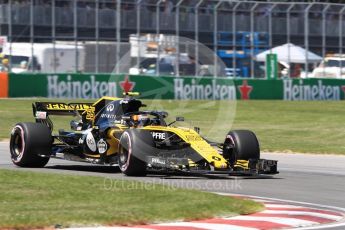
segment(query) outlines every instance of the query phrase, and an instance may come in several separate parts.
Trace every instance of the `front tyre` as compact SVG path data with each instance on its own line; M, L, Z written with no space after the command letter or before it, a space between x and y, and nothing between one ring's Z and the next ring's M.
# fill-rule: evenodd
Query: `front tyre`
M260 149L258 140L256 136L252 131L246 130L235 130L228 133L224 142L223 155L226 159L228 159L231 165L233 166L237 160L260 159Z
M147 155L152 154L154 150L153 149L153 141L152 137L150 133L144 130L136 129L128 129L121 135L119 147L119 165L120 169L125 175L130 176L146 176L146 169L147 165L146 160Z
M48 163L51 152L53 139L52 138L50 129L46 125L38 123L17 123L11 132L10 145L10 149L11 159L14 164L21 167L44 167Z

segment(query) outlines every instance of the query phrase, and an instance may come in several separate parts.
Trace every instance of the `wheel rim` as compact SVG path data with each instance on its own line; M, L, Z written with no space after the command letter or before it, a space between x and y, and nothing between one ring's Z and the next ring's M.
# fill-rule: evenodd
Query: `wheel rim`
M124 133L122 137L120 139L119 158L119 164L121 171L126 171L129 165L130 158L131 152L131 146L130 137L128 133Z
M121 165L127 164L126 163L128 159L128 150L122 146L120 148L120 156L119 158Z
M230 146L231 150L231 151L229 155L229 161L231 165L235 165L233 164L235 163L237 159L236 154L236 146L234 138L230 135L227 135L226 137L225 144L229 146Z
M19 156L21 153L23 149L23 144L20 136L18 135L16 135L14 139L14 143L13 148L15 155L15 156Z
M19 162L23 156L23 153L25 148L24 133L23 129L19 126L16 126L13 131L12 134L10 150L11 154L11 157L14 162Z

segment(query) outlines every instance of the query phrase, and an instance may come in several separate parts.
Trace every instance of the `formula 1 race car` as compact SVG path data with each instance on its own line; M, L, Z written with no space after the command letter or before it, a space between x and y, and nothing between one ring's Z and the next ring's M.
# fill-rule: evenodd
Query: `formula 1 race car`
M223 143L212 142L199 135L200 128L193 128L175 127L176 122L184 121L184 117L177 117L172 123L167 124L165 119L169 113L162 111L141 111L140 108L146 106L139 100L134 98L135 93L127 93L124 98L103 97L94 103L76 103L36 102L32 105L36 123L19 123L15 125L11 133L10 144L11 159L14 164L21 167L44 167L48 162L50 158L55 158L106 165L117 165L123 173L129 176L142 176L148 173L165 173L208 174L242 175L277 174L277 161L260 159L260 152L258 140L253 132L245 130L230 131L226 136ZM73 115L80 118L70 121L71 131L59 130L58 135L53 135L53 124L49 115Z

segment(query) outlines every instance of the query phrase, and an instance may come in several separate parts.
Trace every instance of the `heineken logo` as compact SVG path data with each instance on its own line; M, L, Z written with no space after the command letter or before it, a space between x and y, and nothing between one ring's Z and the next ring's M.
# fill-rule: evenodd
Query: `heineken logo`
M97 99L105 96L116 97L123 92L129 92L135 90L141 91L148 99L153 93L155 97L160 96L164 99L191 100L236 100L236 96L240 99L244 100L255 99L273 99L296 100L341 100L345 98L345 81L340 80L318 79L295 79L273 80L249 80L245 79L232 81L228 79L196 78L167 78L145 77L144 81L142 76L138 82L131 81L129 76L118 76L110 82L108 76L83 75L82 77L75 75L50 74L45 76L41 84L47 92L47 96L51 98L68 98L73 99L77 98L92 99ZM163 88L158 87L162 83L162 79L165 84ZM136 77L131 77L133 81Z
M302 80L297 81L297 83L292 80L283 80L283 90L284 100L341 100L341 91L345 92L345 87L337 85L325 85L322 80L318 80L316 84L307 84Z
M189 99L194 100L192 99L203 100L236 100L236 89L234 85L228 85L218 84L214 78L211 82L211 84L199 84L199 81L195 79L190 80L190 83L186 83L184 79L180 79L176 78L174 81L174 89L175 99L180 99L184 100Z
M96 80L94 75L89 76L85 76L82 80L73 81L71 76L69 74L66 78L60 77L57 75L47 75L48 86L47 84L48 97L53 98L76 98L95 99L99 98L103 96L109 96L116 97L117 93L117 89L116 82L98 81Z

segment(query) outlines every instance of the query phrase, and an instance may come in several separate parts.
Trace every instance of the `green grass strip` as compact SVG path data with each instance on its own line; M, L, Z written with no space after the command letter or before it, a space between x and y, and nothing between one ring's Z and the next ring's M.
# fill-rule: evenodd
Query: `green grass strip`
M144 183L135 181L87 176L78 176L37 173L28 171L0 170L0 228L35 228L60 226L64 227L73 226L118 225L131 225L165 221L182 220L192 220L224 215L228 216L252 213L263 209L262 205L249 200L245 200L222 196L194 190L189 190L149 183Z

